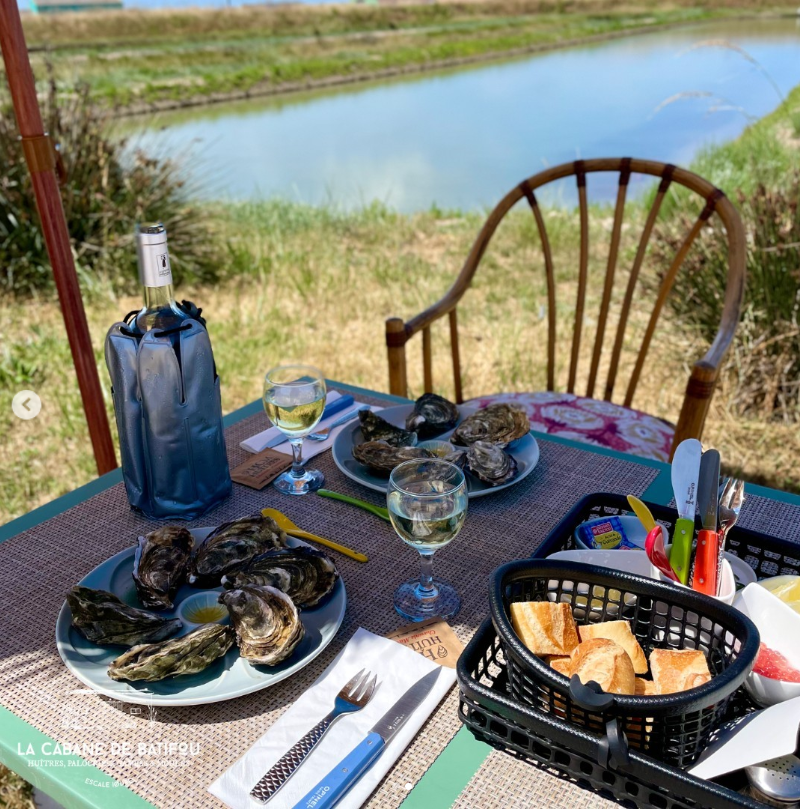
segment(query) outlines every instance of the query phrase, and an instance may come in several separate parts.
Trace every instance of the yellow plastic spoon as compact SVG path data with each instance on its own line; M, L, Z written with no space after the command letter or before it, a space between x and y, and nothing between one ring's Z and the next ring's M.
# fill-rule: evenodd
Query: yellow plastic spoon
M630 506L648 533L655 527L656 523L652 514L646 505L638 498L632 495L628 495L627 500Z
M359 562L368 562L368 557L345 546L302 530L285 515L276 509L266 508L261 511L263 516L272 518L286 533L299 538L312 541L343 554Z

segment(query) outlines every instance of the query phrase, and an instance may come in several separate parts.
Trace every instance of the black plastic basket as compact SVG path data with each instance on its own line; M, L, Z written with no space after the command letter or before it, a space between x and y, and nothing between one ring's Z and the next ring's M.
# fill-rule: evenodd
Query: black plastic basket
M533 764L545 767L549 775L556 770L561 776L634 809L760 809L765 805L736 791L746 787L746 781L732 777L723 784L699 779L679 769L662 763L632 748L612 754L607 737L568 723L551 714L521 703L509 694L506 662L500 642L490 619L486 619L459 658L457 670L460 693L459 712L461 720L477 738L500 750Z
M795 543L735 525L726 536L726 550L746 562L755 572L758 579L784 575L800 575L800 544ZM585 496L568 512L549 534L533 555L536 558L544 558L557 551L577 549L573 535L578 525L588 520L605 516L633 514L625 496L611 493L596 493ZM647 502L646 504L656 520L664 525L672 535L677 515L675 508Z
M511 696L516 699L608 737L613 748L619 749L626 743L665 762L685 769L694 762L707 744L709 736L723 720L729 698L743 684L759 650L759 634L753 623L739 612L699 593L644 577L583 564L533 559L509 563L497 569L490 578L490 606L492 620L506 655ZM647 656L654 648L675 649L698 649L704 652L712 675L711 682L685 692L660 696L634 696L611 694L590 688L575 677L569 680L524 646L511 624L508 605L520 601L551 601L568 603L578 625L621 619L628 620L632 630Z
M507 660L490 619L485 620L460 657L457 669L460 693L460 718L476 737L498 749L534 764L539 764L605 796L639 809L731 809L738 807L757 809L765 805L744 793L749 787L743 773L736 772L712 781L695 778L679 768L661 762L636 749L620 747L613 756L608 736L575 725L510 696ZM728 534L726 549L747 562L759 578L800 573L800 544L735 526ZM541 559L555 552L575 548L573 533L579 523L598 516L632 513L624 495L600 493L586 496L569 511L538 548L533 556ZM755 709L742 687L729 700L726 719L733 719ZM674 508L647 503L655 518L671 529L677 516Z

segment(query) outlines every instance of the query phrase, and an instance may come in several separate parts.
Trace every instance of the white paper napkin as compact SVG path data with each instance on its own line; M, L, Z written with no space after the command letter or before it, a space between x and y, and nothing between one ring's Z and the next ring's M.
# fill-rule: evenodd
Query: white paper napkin
M263 451L271 440L281 435L277 427L274 426L240 442L240 447L246 451L255 454ZM333 431L327 442L320 442L304 441L304 457L312 457L317 454L315 445L323 446L323 450L331 447L333 438L345 425ZM329 424L334 422L352 410L363 405L355 400L351 406L342 410L327 418L322 419L314 430L323 429ZM276 451L285 453L291 456L291 448L287 440L274 447ZM326 397L326 406L341 398L342 394L337 391L330 391Z
M269 809L290 809L356 746L367 734L373 726L416 681L432 670L440 668L440 674L427 698L412 715L372 766L350 790L338 805L344 809L359 809L419 731L421 727L456 680L456 670L440 666L394 641L375 635L360 627L337 657L320 677L231 768L209 787L209 791L233 809L253 809L263 805L249 796L249 792L272 765L294 744L332 709L336 694L362 668L378 675L379 684L370 703L361 710L338 719L296 773L268 803Z

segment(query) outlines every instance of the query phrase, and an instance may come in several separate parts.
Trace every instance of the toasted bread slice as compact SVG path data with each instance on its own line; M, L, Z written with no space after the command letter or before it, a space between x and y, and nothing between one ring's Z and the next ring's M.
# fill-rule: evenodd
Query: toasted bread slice
M568 656L578 644L579 640L570 605L562 602L557 603L546 601L540 602L519 602L510 604L510 614L512 625L525 646L533 653L541 656L548 655Z
M648 670L648 662L638 641L632 632L628 620L617 620L579 626L580 641L584 641L595 638L605 638L613 641L625 649L631 659L636 674L645 674Z

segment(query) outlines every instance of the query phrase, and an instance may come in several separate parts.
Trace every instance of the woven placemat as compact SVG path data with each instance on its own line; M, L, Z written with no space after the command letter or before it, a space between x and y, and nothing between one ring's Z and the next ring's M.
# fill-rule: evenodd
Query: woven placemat
M371 561L365 566L334 554L347 588L348 608L342 628L332 645L303 671L272 688L231 701L195 707L148 709L116 702L87 691L64 667L54 645L54 626L66 591L102 561L131 545L137 536L157 526L131 512L121 483L50 520L0 544L0 615L4 616L0 644L0 703L41 731L58 740L78 746L85 759L154 804L169 807L220 806L205 788L249 748L315 679L360 625L383 636L403 623L391 607L394 587L418 572L418 557L395 536L389 525L358 508L312 495L292 500L269 487L259 492L237 485L227 501L195 523L206 527L271 506L285 511L299 526L367 553ZM597 491L641 494L656 476L655 469L540 439L541 458L535 471L518 485L490 497L472 501L465 527L455 542L436 556L436 572L454 584L463 598L463 609L452 625L462 641L467 642L488 611L487 582L489 573L502 562L530 555L552 527L583 494ZM455 688L373 795L369 806L396 807L460 728ZM335 466L328 451L311 462L325 473L328 487L381 504L383 497L349 481ZM247 457L238 442L268 427L263 413L231 426L226 432L231 469Z

